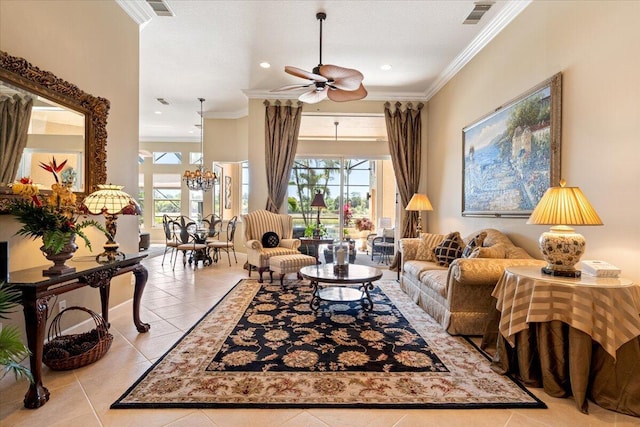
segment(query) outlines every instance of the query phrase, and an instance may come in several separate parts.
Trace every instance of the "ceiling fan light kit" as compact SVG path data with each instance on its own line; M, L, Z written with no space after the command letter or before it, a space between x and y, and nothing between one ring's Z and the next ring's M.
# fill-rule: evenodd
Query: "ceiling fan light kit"
M333 101L340 102L359 100L367 96L367 92L362 83L364 76L360 71L334 65L326 64L322 64L322 22L326 17L326 13L322 12L317 12L316 16L320 24L320 39L319 63L311 72L292 66L285 66L285 72L291 75L305 79L310 80L310 83L303 84L289 85L274 90L271 92L279 92L310 88L310 90L300 95L299 100L306 103L317 103L327 98Z

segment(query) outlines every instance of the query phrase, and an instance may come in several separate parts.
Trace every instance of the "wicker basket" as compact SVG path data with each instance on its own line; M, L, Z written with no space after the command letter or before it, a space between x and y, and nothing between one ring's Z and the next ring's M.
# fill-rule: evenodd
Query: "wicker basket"
M61 311L53 320L48 330L48 342L44 345L43 358L43 363L53 370L68 370L78 368L93 363L103 357L109 349L113 340L113 335L108 332L108 328L102 316L86 308L74 306ZM61 335L60 323L63 314L71 310L79 310L88 313L95 322L96 328L86 333L81 334Z

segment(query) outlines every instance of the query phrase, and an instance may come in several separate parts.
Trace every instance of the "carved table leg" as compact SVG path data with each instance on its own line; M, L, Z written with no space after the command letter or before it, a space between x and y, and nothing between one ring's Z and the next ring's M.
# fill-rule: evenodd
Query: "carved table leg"
M366 310L367 312L372 311L373 307L373 302L369 291L374 289L374 286L372 282L367 282L362 284L361 289L362 287L363 297L361 300L361 303L365 312Z
M108 320L109 306L110 287L110 283L108 283L99 288L101 301L102 315L106 325L109 329L110 325Z
M30 358L30 369L34 379L34 383L30 385L23 402L26 408L33 409L43 406L49 399L50 394L47 388L42 384L42 365L43 347L45 336L46 319L48 312L48 302L51 297L36 298L35 294L23 292L23 302L26 332L27 336L28 346L31 353Z
M148 277L148 271L143 265L139 264L133 271L135 278L135 286L133 302L133 317L134 323L138 331L142 333L147 332L150 328L150 324L141 322L140 317L140 304L142 296Z

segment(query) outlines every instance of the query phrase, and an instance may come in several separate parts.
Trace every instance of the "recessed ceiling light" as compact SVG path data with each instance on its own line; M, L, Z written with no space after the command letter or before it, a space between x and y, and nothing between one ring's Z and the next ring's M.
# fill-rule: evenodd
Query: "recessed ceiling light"
M155 114L160 115L162 114L162 111L154 111Z
M271 67L270 63L266 62L262 62L259 64L261 68L267 69Z
M384 71L388 71L392 69L392 66L389 64L385 64L381 65L380 69Z

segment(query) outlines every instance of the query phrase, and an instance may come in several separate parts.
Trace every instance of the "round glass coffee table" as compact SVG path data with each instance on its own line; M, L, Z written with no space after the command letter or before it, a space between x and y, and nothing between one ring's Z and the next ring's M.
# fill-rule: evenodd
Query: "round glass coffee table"
M365 311L371 311L373 307L373 303L369 291L374 288L373 281L379 280L382 276L382 272L376 268L361 265L349 264L348 271L346 274L334 275L333 264L325 264L323 265L314 265L303 267L300 271L300 275L304 278L310 280L313 290L312 298L310 304L311 308L315 310L319 307L321 301L356 301L360 300Z

